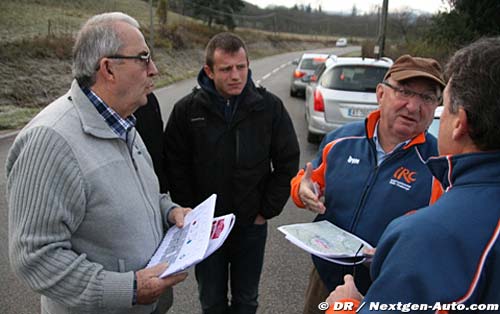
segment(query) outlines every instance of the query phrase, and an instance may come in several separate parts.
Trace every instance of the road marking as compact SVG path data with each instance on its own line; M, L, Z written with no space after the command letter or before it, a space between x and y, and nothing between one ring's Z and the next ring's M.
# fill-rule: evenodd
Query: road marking
M266 74L260 79L255 82L258 84L259 84L270 77L273 74L275 74L286 67L292 63L292 61L289 61L285 63L272 70L272 71Z

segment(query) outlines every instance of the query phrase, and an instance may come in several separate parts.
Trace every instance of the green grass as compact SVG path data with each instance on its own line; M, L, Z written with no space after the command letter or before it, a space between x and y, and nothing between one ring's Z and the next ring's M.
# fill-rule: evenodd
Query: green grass
M22 127L34 117L42 108L28 108L18 107L11 105L6 106L0 106L0 130L18 129Z
M4 42L16 40L27 37L44 36L50 32L54 34L67 34L76 31L87 18L95 14L108 11L120 11L132 15L143 25L149 25L149 7L147 2L136 0L89 0L81 1L59 0L39 0L35 1L23 0L1 0L0 5L0 40Z

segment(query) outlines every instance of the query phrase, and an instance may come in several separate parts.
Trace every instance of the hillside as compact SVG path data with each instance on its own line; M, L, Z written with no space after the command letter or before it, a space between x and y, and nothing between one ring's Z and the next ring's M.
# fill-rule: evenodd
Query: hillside
M35 1L19 0L1 0L0 5L0 69L0 129L15 128L21 126L42 108L67 90L71 81L71 48L73 44L73 37L80 24L93 14L108 11L122 11L135 17L140 21L145 36L149 40L149 7L146 2L138 0L90 0L77 2L68 0L39 0ZM203 63L203 49L210 37L216 33L225 30L219 26L210 28L198 21L169 12L167 27L163 29L155 24L154 59L160 72L156 82L156 86L163 86L195 75ZM277 34L238 28L234 30L247 42L250 58L254 59L283 52L333 46L334 38L320 37L310 37L287 34Z

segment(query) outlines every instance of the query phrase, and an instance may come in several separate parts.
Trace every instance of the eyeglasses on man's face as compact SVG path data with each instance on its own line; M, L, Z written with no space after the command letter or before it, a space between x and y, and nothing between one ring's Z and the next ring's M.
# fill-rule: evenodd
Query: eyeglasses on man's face
M146 66L149 65L152 59L151 60L151 55L148 51L147 53L143 53L135 56L129 56L121 55L117 54L117 55L108 56L107 58L112 59L134 59L139 60L144 62Z
M427 105L436 105L440 103L441 101L441 97L439 97L433 94L421 93L405 88L400 88L392 85L386 81L381 82L390 88L395 92L395 96L400 99L407 100L412 99L410 98L418 97L421 102Z

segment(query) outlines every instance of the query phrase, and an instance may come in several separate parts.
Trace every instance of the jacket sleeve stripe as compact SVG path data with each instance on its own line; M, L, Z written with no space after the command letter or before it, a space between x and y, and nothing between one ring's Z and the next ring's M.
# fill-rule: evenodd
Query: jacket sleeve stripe
M334 145L344 140L350 139L354 139L365 138L364 136L353 136L351 137L346 137L337 139L327 144L324 148L322 154L322 159L321 164L317 168L313 170L312 180L318 183L322 190L325 186L325 181L324 181L326 169L326 161L329 153ZM301 208L304 208L305 206L299 197L298 193L299 191L300 183L305 172L305 169L300 169L296 176L291 180L291 195L292 199L296 205Z
M442 187L441 183L437 178L433 177L432 182L432 186L431 195L429 203L429 205L432 205L443 195L444 191Z
M467 301L471 296L475 290L482 272L484 265L489 254L493 246L496 242L500 234L500 219L499 219L495 230L492 236L486 246L483 252L479 261L475 275L466 294L455 302L459 303L463 303Z

